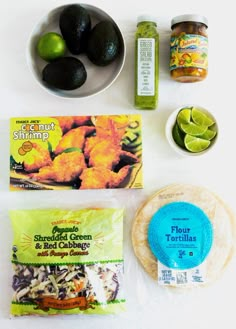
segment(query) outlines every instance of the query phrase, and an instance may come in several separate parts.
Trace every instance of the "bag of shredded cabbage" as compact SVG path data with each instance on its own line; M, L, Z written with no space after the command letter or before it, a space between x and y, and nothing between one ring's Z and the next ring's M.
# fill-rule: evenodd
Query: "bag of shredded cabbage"
M11 314L16 316L37 314L42 315L65 314L114 314L125 310L125 301L123 293L123 209L106 208L104 209L83 209L72 211L55 209L41 210L16 210L10 211L10 217L12 222L14 237L12 250L13 276L12 286L14 291L11 307Z

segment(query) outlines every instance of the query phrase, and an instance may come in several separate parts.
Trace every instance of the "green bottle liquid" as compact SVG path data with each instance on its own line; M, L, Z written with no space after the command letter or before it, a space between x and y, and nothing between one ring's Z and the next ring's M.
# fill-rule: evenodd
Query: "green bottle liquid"
M135 107L139 109L156 109L158 102L158 92L159 70L159 35L157 31L155 19L152 17L146 15L138 17L137 30L135 36Z

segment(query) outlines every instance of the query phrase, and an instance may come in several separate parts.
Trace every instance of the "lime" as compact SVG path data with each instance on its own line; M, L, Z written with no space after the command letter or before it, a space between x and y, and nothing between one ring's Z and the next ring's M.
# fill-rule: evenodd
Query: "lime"
M66 49L66 44L62 36L54 32L50 32L41 36L37 44L37 51L40 57L43 59L47 61L51 61L61 57L64 56Z
M214 122L211 117L204 113L200 110L196 108L192 108L192 119L194 122L195 123L202 126L206 126L208 127L214 124Z
M186 134L185 139L184 137L184 142L186 149L190 151L190 152L197 153L202 151L208 148L211 142L208 140Z
M181 110L180 111L177 116L177 122L180 127L181 123L189 123L191 120L191 109L187 108L185 108Z
M184 138L185 134L182 132L177 123L178 122L176 122L173 128L172 133L173 138L177 145L181 146L180 147L185 149Z
M216 136L216 131L209 129L207 129L205 133L204 133L200 136L202 139L211 140Z
M180 126L181 130L187 134L195 136L199 136L203 134L207 131L208 128L209 127L205 126L198 125L192 122L186 124L182 123Z

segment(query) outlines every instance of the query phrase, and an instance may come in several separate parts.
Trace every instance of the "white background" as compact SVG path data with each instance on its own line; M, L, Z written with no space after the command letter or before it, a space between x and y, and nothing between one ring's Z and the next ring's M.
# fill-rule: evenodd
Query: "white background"
M125 37L127 52L125 66L115 83L103 93L87 99L62 99L49 94L39 87L28 69L25 56L27 40L33 27L41 17L54 7L71 2L65 1L42 0L38 1L26 0L1 1L0 18L0 105L0 301L0 327L5 329L12 328L69 328L74 329L82 326L87 329L119 328L130 329L159 328L178 329L235 328L235 316L236 268L234 260L220 279L208 288L198 289L188 293L172 292L161 288L145 273L133 254L131 239L131 228L136 208L157 190L172 183L188 183L204 186L216 193L236 212L235 191L236 184L235 135L236 114L235 103L235 12L233 8L233 1L225 0L218 3L207 0L155 1L150 0L140 1L113 1L107 0L87 1L91 4L101 8L113 17L120 27ZM55 317L48 319L38 317L10 318L9 311L12 292L11 287L11 266L10 261L12 233L8 213L8 209L46 207L79 207L88 202L95 205L103 201L108 203L115 201L126 209L124 237L125 278L126 286L127 312L118 316L99 316L87 317L79 316ZM134 37L137 15L148 13L156 16L160 35L160 70L159 103L158 109L154 111L139 111L143 117L144 190L126 190L78 191L57 191L9 192L8 186L9 174L9 117L14 116L34 116L138 113L133 105L134 61ZM188 13L198 13L206 16L209 21L209 76L205 81L193 84L181 84L170 79L168 70L169 54L170 21L174 16ZM201 157L186 158L176 155L167 143L164 132L165 123L170 113L178 107L189 103L198 104L210 110L217 118L220 129L219 137L215 150Z

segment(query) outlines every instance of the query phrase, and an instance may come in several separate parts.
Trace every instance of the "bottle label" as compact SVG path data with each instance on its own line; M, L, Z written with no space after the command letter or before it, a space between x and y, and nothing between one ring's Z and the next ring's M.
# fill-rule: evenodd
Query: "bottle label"
M192 34L183 34L171 37L170 46L170 71L179 68L184 68L188 67L204 69L207 70L208 66L208 38L204 36Z
M137 59L137 81L138 79L137 88L137 94L140 96L154 96L155 92L155 38L139 38L137 42L138 42L137 47L138 54Z

